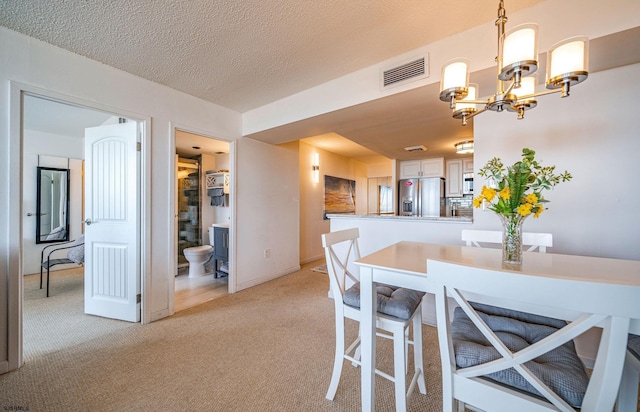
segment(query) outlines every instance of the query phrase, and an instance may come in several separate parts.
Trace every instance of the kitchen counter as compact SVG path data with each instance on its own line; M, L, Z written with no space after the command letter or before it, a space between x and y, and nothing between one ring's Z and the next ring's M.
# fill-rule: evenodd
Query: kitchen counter
M431 222L454 223L473 223L473 218L469 216L438 217L424 217L408 216L386 215L362 215L340 214L328 214L326 218L333 219L362 219L385 220L392 220L406 222L414 221L421 222Z

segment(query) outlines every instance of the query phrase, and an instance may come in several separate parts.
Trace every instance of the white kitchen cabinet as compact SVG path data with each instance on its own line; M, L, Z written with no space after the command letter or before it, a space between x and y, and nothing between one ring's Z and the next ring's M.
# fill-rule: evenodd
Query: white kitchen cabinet
M474 171L474 165L473 158L465 158L463 159L462 160L463 164L462 169L462 173L473 173Z
M448 197L463 197L463 180L462 176L463 172L463 159L454 159L446 161L446 173L445 196Z
M460 159L452 159L446 161L446 182L445 197L460 197L464 196L464 174L469 173L473 173L473 158L464 158Z
M426 159L410 161L404 161L400 162L400 179L430 177L445 177L445 165L444 158L433 158L431 159Z

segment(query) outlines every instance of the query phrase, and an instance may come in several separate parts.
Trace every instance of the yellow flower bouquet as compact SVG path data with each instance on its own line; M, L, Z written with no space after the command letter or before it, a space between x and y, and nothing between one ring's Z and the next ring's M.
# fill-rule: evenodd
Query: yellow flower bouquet
M522 151L522 160L506 168L499 158L495 157L479 170L479 175L487 179L489 186L483 186L480 195L473 199L473 206L478 208L489 203L488 208L498 214L503 224L503 260L508 263L521 263L521 251L522 247L521 226L525 218L532 214L537 219L545 209L544 204L550 202L543 197L542 192L551 189L559 183L571 180L572 176L568 171L560 174L555 174L555 166L542 166L535 158L535 151L524 147Z

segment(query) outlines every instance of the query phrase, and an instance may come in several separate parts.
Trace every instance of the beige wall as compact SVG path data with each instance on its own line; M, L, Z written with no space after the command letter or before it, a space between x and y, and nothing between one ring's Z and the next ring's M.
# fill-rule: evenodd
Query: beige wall
M321 234L325 233L330 231L330 221L323 219L324 201L324 176L326 175L348 179L356 181L356 214L366 214L367 179L369 171L366 164L319 149L303 142L299 142L300 196L300 262L304 263L323 258L324 254L321 243ZM313 153L319 153L320 179L318 184L313 182L312 167Z

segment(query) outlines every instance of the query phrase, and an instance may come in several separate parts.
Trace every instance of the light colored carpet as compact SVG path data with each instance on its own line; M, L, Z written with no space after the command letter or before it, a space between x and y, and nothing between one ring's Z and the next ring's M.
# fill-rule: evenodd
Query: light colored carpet
M19 407L33 411L119 411L123 410L164 411L360 411L360 371L346 362L335 400L331 402L324 397L331 377L334 349L334 303L327 298L328 278L311 271L321 260L304 265L302 270L255 287L219 298L148 325L133 324L82 315L82 278L52 279L52 295L48 300L38 288L37 279L25 279L25 340L26 364L19 370L0 376L0 408ZM408 411L441 411L440 362L435 328L423 326L424 354L428 395L414 393L408 403ZM378 377L376 406L379 411L394 411L393 384ZM392 372L392 347L385 339L378 343L378 366ZM348 322L347 333L352 339L357 332L355 323Z

